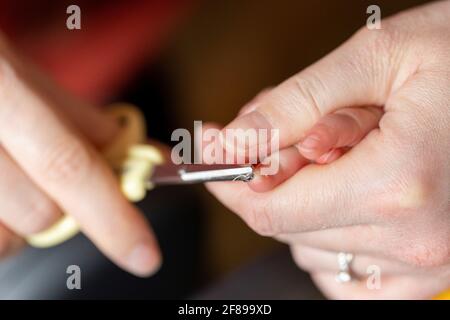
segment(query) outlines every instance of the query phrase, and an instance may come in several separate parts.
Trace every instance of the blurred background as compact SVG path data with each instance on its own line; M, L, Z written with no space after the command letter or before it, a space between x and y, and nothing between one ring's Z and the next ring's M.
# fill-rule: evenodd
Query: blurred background
M68 2L64 1L0 1L0 27L16 47L19 54L35 62L58 83L72 93L100 106L119 100L135 103L145 112L149 126L149 136L170 144L171 130L181 127L193 130L193 120L212 121L224 124L232 120L240 108L261 90L275 85L322 57L339 45L366 23L368 5L379 4L383 17L425 2L417 0L376 1L354 0L264 0L184 1L98 1L94 3L87 1ZM206 292L218 282L225 281L231 272L237 272L253 261L261 265L267 260L254 260L286 249L273 240L256 235L235 215L214 199L201 186L186 190L159 190L141 205L153 223L167 256L158 283L168 292L143 295L151 298L195 296L199 292ZM81 7L81 30L66 30L65 23L68 15L65 10L70 3ZM0 288L9 288L4 296L13 291L15 283L12 279L0 262ZM113 294L97 293L95 297L133 297L133 290ZM16 291L16 297L36 297L23 290ZM81 246L87 248L83 252L95 252L84 239ZM2 263L9 266L25 262L19 260ZM35 294L40 298L54 295L44 295L41 288ZM33 252L34 261L44 254ZM73 258L55 259L59 261L77 261ZM122 277L118 270L112 277ZM95 273L95 267L85 267Z

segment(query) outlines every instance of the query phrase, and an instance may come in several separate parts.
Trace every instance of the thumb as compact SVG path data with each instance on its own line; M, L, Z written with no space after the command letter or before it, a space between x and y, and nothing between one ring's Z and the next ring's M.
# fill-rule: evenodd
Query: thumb
M227 149L236 144L237 151L243 151L257 147L264 148L272 137L269 136L266 141L251 140L244 136L240 137L227 134L227 129L240 129L245 131L249 129L264 129L274 137L274 132L271 133L271 129L280 130L275 134L279 136L279 149L284 148L296 143L302 138L305 132L309 129L323 116L338 109L351 106L375 105L380 106L385 104L389 90L389 85L392 79L390 63L380 63L379 57L391 57L380 49L376 53L369 35L372 31L360 31L354 37L318 62L290 78L259 99L254 102L254 106L248 109L253 111L241 115L224 128L223 135ZM227 137L233 137L232 141Z

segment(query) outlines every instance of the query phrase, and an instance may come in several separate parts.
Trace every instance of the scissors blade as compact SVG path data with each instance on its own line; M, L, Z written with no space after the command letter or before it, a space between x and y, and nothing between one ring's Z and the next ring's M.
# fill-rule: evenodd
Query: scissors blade
M169 164L156 166L152 175L149 180L150 184L155 186L162 185L172 185L187 184L202 183L216 181L250 181L254 175L252 166L224 165L199 165L195 164L183 165L173 165Z

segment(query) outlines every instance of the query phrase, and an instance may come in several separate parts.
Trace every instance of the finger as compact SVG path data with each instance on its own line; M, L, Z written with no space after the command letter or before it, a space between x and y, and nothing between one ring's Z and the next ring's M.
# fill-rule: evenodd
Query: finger
M67 125L72 125L91 143L100 150L111 142L113 138L119 131L120 126L117 122L111 115L107 114L106 109L96 108L76 99L71 96L60 93L61 97L57 96L60 106L64 105L65 107L61 108L60 117L68 119Z
M117 122L115 118L108 114L105 109L97 108L82 101L57 88L57 90L53 89L51 96L56 106L54 111L58 112L58 116L63 120L67 118L66 125L73 126L91 143L99 149L108 145L116 134L118 134L120 126Z
M1 76L9 80L4 82L0 97L4 103L4 107L0 109L0 119L13 119L8 121L4 121L0 127L0 140L9 153L40 188L50 195L63 211L77 219L82 229L105 254L122 267L138 275L148 275L160 265L160 257L155 240L144 218L122 195L116 179L111 171L95 151L85 144L75 132L67 128L49 106L52 102L35 93L11 68L3 67Z
M446 271L447 265L433 262L433 255L427 254L422 255L421 251L425 241L421 235L415 234L412 240L399 231L398 225L387 226L367 225L356 225L343 228L335 228L310 232L283 234L276 235L276 239L289 245L297 245L306 246L329 252L338 252L343 251L368 256L374 256L385 260L394 261L402 265L408 266L418 274L430 274L432 273L439 274ZM415 245L408 245L412 241ZM436 227L434 232L438 232Z
M248 185L251 189L257 192L265 192L273 189L288 179L303 167L311 162L302 156L295 147L290 147L274 153L264 160L263 163L256 167L254 179L249 182Z
M383 226L362 224L364 225L359 225L349 226L342 228L333 228L322 230L298 233L280 234L276 236L277 240L292 245L304 245L326 251L337 252L341 251L350 252L356 252L366 255L375 256L390 260L402 261L407 264L412 264L406 249L398 247L398 231Z
M265 193L255 191L248 187L248 184L232 182L213 182L205 184L206 188L220 201L232 211L238 214L250 227L261 233L269 233L269 230L266 230L266 226L267 222L258 215L258 208L263 202ZM211 152L208 152L208 146L218 147L215 155L220 152L224 156L224 151L220 142L216 140L208 140L208 130L220 130L220 125L213 123L204 123L202 133L204 134L200 137L196 135L196 146L200 145L202 148L200 152L202 160L206 163L217 163L217 157L214 157ZM250 202L256 206L253 211L247 210L244 204Z
M335 149L332 149L319 157L314 161L319 164L328 164L338 159L345 153L345 149L343 148L339 148Z
M409 274L411 275L424 274L422 270L417 270L410 266L375 256L369 256L352 252L353 258L350 264L350 270L353 276L360 280L365 279L375 270L377 271L382 278L392 275L404 275ZM337 252L327 251L303 245L295 245L291 247L291 253L296 264L304 270L311 273L324 272L336 274L340 271Z
M335 275L332 273L322 272L312 273L312 278L315 283L328 298L335 299L381 299L385 300L394 299L430 299L440 292L446 289L446 284L437 277L399 276L385 277L382 281L379 288L368 285L366 281L358 281L347 283L339 283L335 281Z
M262 163L255 167L254 178L248 184L251 189L257 192L266 192L271 190L279 185L294 175L298 170L311 163L308 159L304 157L300 153L296 147L289 147L276 152L264 159ZM333 149L316 159L316 162L320 164L328 164L340 158L345 152L344 148L339 148L337 149ZM263 169L267 170L265 175Z
M23 239L18 236L5 226L0 223L0 259L8 257L12 255L18 251L18 250L24 246L24 242Z
M301 168L310 162L302 156L295 147L291 147L272 154L261 163L255 167L255 174L254 179L249 182L248 185L251 189L257 192L262 192L269 191L285 181ZM204 134L202 142L197 141L196 145L202 145L204 151L210 144L214 143L217 147L217 150L222 150L221 146L219 141L210 141L205 139L205 133L209 130L220 130L221 127L217 124L211 123L204 123L202 132ZM209 152L202 153L202 159L206 160L209 163L215 163Z
M289 79L269 92L252 107L254 111L238 117L223 129L225 138L227 129L255 129L269 131L278 130L280 149L284 148L300 141L306 132L323 116L345 107L353 106L372 105L380 106L385 104L389 91L390 79L380 79L377 75L382 74L392 78L391 73L385 72L390 63L376 65L381 69L374 72L371 68L372 64L366 50L366 43L358 43L368 41L359 35L355 37L318 62ZM249 140L244 137L238 138L236 149L233 141L224 140L229 152L241 152L258 148L266 149L273 136L269 134L269 138L264 141ZM364 48L362 53L359 48Z
M389 254L392 250L391 246L396 243L389 232L383 227L370 225L357 225L340 228L332 228L324 230L296 233L290 233L280 234L276 236L277 240L292 245L304 245L326 251L339 252L339 251L356 252L368 255L379 255L384 252L383 258L392 257Z
M349 147L354 145L360 141L367 133L377 126L382 113L381 109L376 107L367 109L359 108L348 108L342 109L333 114L327 115L307 133L307 138L297 146L298 149L292 147L284 149L269 156L267 162L272 163L271 159L276 158L280 164L280 168L275 175L260 175L257 171L254 179L248 184L252 189L258 192L267 191L272 189L289 178L302 167L309 163L306 159L314 160L320 164L328 164L340 158L345 152L345 147Z
M419 137L417 133L424 134L422 130L412 130L411 125L415 120L410 116L396 118L395 114L403 110L394 109L384 115L380 123L380 129L374 129L358 144L343 157L326 166L308 165L278 187L260 197L238 185L226 184L209 185L209 189L226 205L241 216L252 227L261 233L272 235L282 233L312 231L322 229L364 224L392 224L406 221L401 216L402 212L425 205L426 198L423 191L428 189L426 180L420 170L411 165L409 159L420 153L425 160L437 150L431 150L424 137ZM393 101L400 105L410 105L414 109L418 107L401 97ZM423 141L416 145L405 144L405 137ZM422 148L429 151L425 157ZM413 88L407 91L411 97ZM432 222L440 229L438 222ZM413 194L413 190L422 190ZM235 191L240 197L234 197ZM407 170L412 167L415 171ZM390 104L395 104L390 99Z
M382 114L382 109L377 107L368 107L364 108L344 108L323 117L306 133L306 137L300 142L298 148L303 156L311 160L315 160L322 156L333 149L345 147L352 147L365 137L370 131L377 127ZM336 153L330 153L327 157L337 157ZM331 158L326 158L322 161L329 162Z
M376 149L380 147L374 143L377 139L377 132L373 132L370 136L355 147L344 157L326 166L310 164L304 167L283 183L272 190L264 193L258 194L248 188L244 185L236 184L217 183L208 185L208 189L223 203L237 213L248 223L255 224L256 228L268 229L262 233L272 235L281 233L302 232L355 225L379 222L381 215L374 214L380 211L379 204L370 195L379 187L377 174L383 167L384 156ZM336 214L344 209L347 214Z
M23 236L39 232L47 228L57 221L61 216L61 212L56 204L47 197L27 176L13 161L0 145L0 170L1 174L0 187L0 220L12 230L17 233Z

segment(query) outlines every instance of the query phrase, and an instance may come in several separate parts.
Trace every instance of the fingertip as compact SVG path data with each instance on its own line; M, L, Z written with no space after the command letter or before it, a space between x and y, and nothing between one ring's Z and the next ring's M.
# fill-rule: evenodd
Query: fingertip
M149 277L157 273L160 268L162 264L162 260L160 252L157 246L149 241L144 241L137 244L132 248L130 252L126 258L124 268L128 271L136 276L141 277Z
M328 151L333 147L333 137L328 129L321 124L314 127L298 145L298 151L306 158L310 160L315 160Z
M256 192L266 192L273 189L294 175L299 170L311 162L308 159L304 158L295 147L290 147L279 151L266 158L264 162L255 167L255 174L254 179L249 182L249 187ZM264 174L266 172L269 174Z
M298 148L299 152L305 157L311 160L313 160L317 157L318 151L317 149L320 144L320 139L321 138L316 135L312 134L312 135L307 136L303 141L299 143Z
M155 274L160 269L162 262L162 256L156 236L150 225L143 214L135 207L129 204L132 209L133 213L128 215L130 225L124 228L122 236L124 248L123 246L120 251L116 251L116 254L121 252L123 253L119 256L120 264L124 269L138 277L149 277Z
M275 187L275 183L273 181L272 176L262 175L257 168L254 173L254 178L250 181L248 183L249 188L254 191L259 193L268 191L274 188Z

